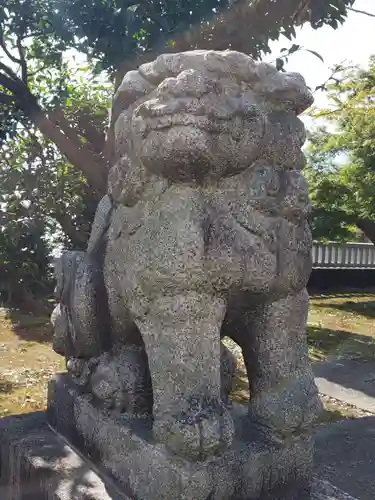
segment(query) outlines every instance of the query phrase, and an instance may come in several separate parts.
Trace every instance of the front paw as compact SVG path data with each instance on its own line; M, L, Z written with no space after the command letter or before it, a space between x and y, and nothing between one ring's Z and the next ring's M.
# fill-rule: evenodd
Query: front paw
M234 434L234 426L232 418L224 404L220 401L216 399L200 398L192 398L189 402L187 411L183 411L177 416L171 416L161 419L156 419L154 423L154 435L157 440L164 443L169 451L190 460L203 460L211 456L219 453L230 447L232 443Z
M95 359L87 360L80 358L71 357L67 359L66 364L67 370L70 374L73 380L78 386L82 388L86 388L89 383L90 378L92 370L92 366L95 364Z

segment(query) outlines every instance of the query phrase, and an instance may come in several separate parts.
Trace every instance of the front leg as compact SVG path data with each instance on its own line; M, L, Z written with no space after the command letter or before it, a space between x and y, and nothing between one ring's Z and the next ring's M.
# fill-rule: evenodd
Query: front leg
M308 357L308 353L306 333L306 324L308 309L308 297L307 290L303 291L274 302L255 306L244 314L244 318L246 326L246 338L243 338L244 356L248 371L251 397L249 407L249 413L251 418L257 426L273 439L282 440L288 436L308 430L311 425L321 410L321 405Z
M207 294L188 291L185 295L163 296L153 301L149 312L136 321L144 339L148 356L152 382L154 402L154 435L157 440L163 442L171 452L192 460L203 459L224 449L231 444L234 430L232 421L227 409L220 399L220 329L225 309L225 301Z

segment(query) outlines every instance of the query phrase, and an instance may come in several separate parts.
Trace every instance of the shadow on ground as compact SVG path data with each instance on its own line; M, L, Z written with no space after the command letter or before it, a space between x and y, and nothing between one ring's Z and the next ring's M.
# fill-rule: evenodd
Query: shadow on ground
M14 309L7 309L4 318L6 321L10 322L12 331L21 339L25 341L32 341L42 343L51 342L53 333L48 314L42 315L35 315Z
M310 325L307 330L308 334L308 343L311 356L315 361L324 359L331 355L340 355L360 359L375 359L375 341L373 337L342 330L332 329Z
M0 457L0 498L18 498L21 492L23 498L37 499L46 498L77 498L111 500L125 500L126 496L119 492L115 483L107 476L100 477L90 463L79 456L58 436L48 427L45 412L34 412L27 415L17 415L0 419L0 441L2 445L2 453ZM2 492L2 485L10 486L6 490Z
M373 500L375 489L375 476L374 472L375 456L375 417L365 417L360 419L348 420L322 427L316 434L315 472L319 478L326 479L349 494L361 500Z
M310 277L308 285L308 289L310 293L336 293L340 294L345 293L370 293L374 290L375 280L375 269L352 269L346 268L338 269L336 268L332 269L326 268L322 269L314 268Z
M315 304L315 307L322 308L329 308L360 315L365 317L371 319L375 318L375 301L367 301L357 302L350 300L346 300L348 301L337 303ZM335 296L331 298L339 298L339 296Z

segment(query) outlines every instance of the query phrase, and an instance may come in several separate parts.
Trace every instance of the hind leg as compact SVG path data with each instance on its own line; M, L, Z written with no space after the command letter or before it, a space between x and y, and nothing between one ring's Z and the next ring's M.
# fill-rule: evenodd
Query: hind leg
M252 396L249 407L249 414L253 421L259 425L274 437L283 438L294 433L298 433L310 429L313 422L321 410L321 404L308 357L306 330L306 324L308 309L308 292L304 290L296 294L290 295L275 302L258 307L253 314L248 316L248 324L251 331L251 342L245 352L245 358L250 376L250 385Z
M306 290L269 303L246 304L237 312L238 318L234 330L234 340L242 346L249 379L250 392L249 415L256 426L272 439L281 440L292 434L307 430L322 408L308 358L306 331L306 323L308 308L308 296Z

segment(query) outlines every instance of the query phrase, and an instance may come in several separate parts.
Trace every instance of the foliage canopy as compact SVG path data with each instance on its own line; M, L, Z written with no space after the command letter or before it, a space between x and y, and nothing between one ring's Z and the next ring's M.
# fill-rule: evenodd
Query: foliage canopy
M350 67L343 71L341 75L328 85L328 96L330 105L327 109L313 110L311 115L325 120L328 126L316 130L310 137L311 142L307 152L308 158L307 174L310 182L311 192L315 213L314 225L317 237L325 237L333 239L349 239L356 235L353 231L354 225L362 230L368 238L375 242L375 57L371 57L367 70ZM341 158L341 164L336 161Z

